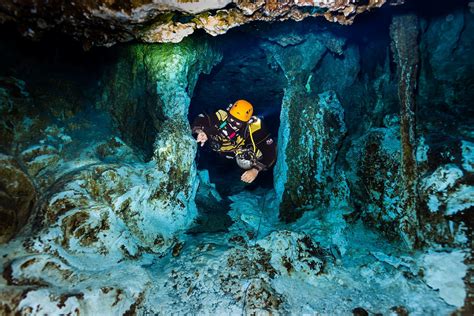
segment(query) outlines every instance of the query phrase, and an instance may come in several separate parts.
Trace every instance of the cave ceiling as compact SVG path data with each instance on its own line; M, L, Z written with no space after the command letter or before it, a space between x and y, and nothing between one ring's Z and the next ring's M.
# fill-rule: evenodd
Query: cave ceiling
M343 24L351 24L356 16L362 13L381 6L401 4L402 0L393 1L387 0L322 0L318 1L298 0L235 0L211 0L207 1L191 0L128 0L77 0L73 1L55 0L8 0L0 2L0 24L13 24L23 36L33 39L39 39L46 33L64 33L83 43L85 49L95 46L111 46L117 43L135 40L152 43L159 42L179 42L185 37L200 29L214 36L226 33L229 29L255 21L264 21L268 22L290 20L300 21L305 18L321 16L332 22Z

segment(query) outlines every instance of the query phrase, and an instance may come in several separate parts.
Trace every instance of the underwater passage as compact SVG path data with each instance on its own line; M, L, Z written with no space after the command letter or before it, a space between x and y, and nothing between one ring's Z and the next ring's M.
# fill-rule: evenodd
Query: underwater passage
M446 315L474 315L473 219L474 213L474 0L268 1L41 1L5 0L0 2L0 315Z

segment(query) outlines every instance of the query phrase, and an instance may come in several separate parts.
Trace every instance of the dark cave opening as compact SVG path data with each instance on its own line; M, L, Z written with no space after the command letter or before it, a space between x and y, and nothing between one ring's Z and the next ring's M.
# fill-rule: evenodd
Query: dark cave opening
M226 109L229 104L241 99L249 101L254 106L254 115L262 119L264 126L274 139L277 139L280 119L281 104L286 83L286 79L280 68L270 64L265 53L259 46L259 38L244 31L237 30L230 32L218 42L223 54L223 60L213 68L210 74L202 74L199 78L191 102L189 113L190 122L201 113L211 113L221 109ZM260 187L273 188L273 167L259 174L257 178L252 184L246 184L239 179L244 171L237 166L235 160L226 159L214 152L207 146L198 149L197 161L198 169L208 169L210 176L211 182L215 183L218 192L224 196L228 196L239 193L243 190L254 190Z

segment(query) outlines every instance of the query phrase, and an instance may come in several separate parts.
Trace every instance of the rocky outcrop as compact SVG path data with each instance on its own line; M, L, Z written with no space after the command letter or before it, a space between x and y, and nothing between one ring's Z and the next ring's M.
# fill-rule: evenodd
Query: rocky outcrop
M1 241L6 241L25 224L36 198L38 203L26 226L27 234L10 246L15 250L2 257L3 277L8 289L0 292L2 309L19 312L34 310L40 313L98 313L97 308L106 308L115 314L134 313L141 303L149 278L140 266L167 254L179 241L180 237L196 218L197 211L194 199L198 185L195 162L196 142L191 136L187 113L193 88L200 73L209 71L220 58L220 53L204 41L188 39L177 45L136 45L125 48L123 54L128 57L110 68L103 81L104 93L99 104L102 110L112 114L112 121L102 112L91 109L83 109L89 113L56 120L56 124L49 124L47 120L35 136L24 143L16 132L21 130L5 125L5 134L12 133L3 147L16 153L19 164L9 157L2 166L2 191L1 215L5 215L5 233ZM32 103L23 100L29 96L26 91L17 98L5 93L6 102L1 109L14 118L13 125L28 122ZM150 158L145 163L142 152L127 145L141 137L149 140ZM134 100L133 93L141 88L140 83L153 94ZM134 73L137 80L122 80L117 92L116 81L129 73ZM138 283L124 285L121 279L125 275ZM25 102L18 119L13 116L21 108L14 103ZM149 116L153 129L142 128ZM13 93L24 86L14 81ZM27 286L19 295L18 286ZM121 128L117 132L112 123ZM130 123L136 130L130 130ZM118 134L123 134L124 142Z
M441 14L436 18L425 19L421 21L424 27L420 38L421 56L422 66L420 70L420 98L419 103L423 106L423 110L428 109L439 109L440 113L436 110L433 114L438 114L430 120L429 116L422 118L432 124L436 124L438 115L455 115L463 112L470 106L462 100L468 100L473 98L471 74L474 70L474 63L470 57L472 49L472 42L474 23L470 17L472 13L460 9ZM451 105L449 113L440 110L447 104ZM449 126L449 122L442 122Z
M172 44L151 45L141 44L130 45L120 49L118 62L110 67L102 79L103 93L100 103L101 107L111 113L114 120L124 139L127 143L143 152L146 158L152 155L155 136L163 126L166 120L173 120L177 122L168 124L177 124L185 128L190 101L198 76L202 73L209 73L212 68L222 57L219 51L204 38L193 37L185 40L181 43L176 45Z
M36 191L32 182L28 176L20 167L20 166L13 157L0 154L0 239L0 244L7 242L26 224L36 200Z
M450 243L460 246L464 244L467 232L466 225L462 219L462 214L471 210L473 203L472 194L473 190L472 179L472 173L461 167L462 159L458 158L452 163L439 166L434 172L429 169L430 164L439 165L438 154L447 157L453 157L452 152L458 151L465 142L452 146L451 151L447 150L441 153L432 150L422 142L417 143L417 163L419 170L416 202L418 206L415 212L416 218L425 225L412 226L403 224L407 217L415 215L407 214L408 210L404 205L403 196L405 189L401 164L401 144L398 117L390 116L385 119L385 127L372 129L366 134L353 142L346 159L351 162L352 168L348 175L351 191L351 195L356 207L361 209L364 220L372 226L378 228L391 238L404 240L408 246L413 247L410 241L418 239L421 243L417 246L424 246L433 242L442 243Z
M58 1L45 3L40 1L5 1L0 4L0 23L14 22L25 37L36 38L48 31L61 31L83 42L85 48L98 45L110 46L116 43L137 39L147 42L178 42L198 29L202 29L212 35L222 34L231 28L254 21L279 21L291 19L298 21L311 16L323 16L329 21L350 24L358 14L384 5L387 1L383 0L357 1L337 0L315 2L287 0L283 1L249 1L245 0L233 1L152 1L148 0L134 1L89 1L79 0L70 3Z
M419 225L417 210L417 183L418 177L417 164L415 154L416 148L416 129L415 120L417 79L419 67L419 58L418 41L419 32L418 17L413 14L394 17L390 28L392 41L392 47L397 65L398 89L398 94L400 105L400 130L401 152L401 184L404 189L401 193L401 208L404 209L404 214L402 226L407 226L402 230L416 230ZM412 247L419 245L421 241L414 235L406 235L405 241Z
M285 303L280 295L275 289L274 282L280 279L314 280L324 273L324 268L328 259L325 251L309 236L305 234L287 231L277 231L244 247L233 247L222 253L215 243L206 243L194 248L187 249L182 258L177 258L175 267L168 278L162 286L172 288L180 300L174 304L175 310L184 311L190 310L189 306L193 306L194 311L207 311L212 310L219 314L224 311L235 313L242 310L248 313L269 312L285 312ZM201 301L203 295L210 297L219 297L219 303L211 305L210 301ZM210 267L203 270L193 262L202 262L206 260ZM232 241L245 243L245 238L234 234ZM208 254L219 254L219 258L212 257ZM170 306L171 302L164 302L165 306Z
M439 167L431 174L422 179L421 183L422 193L424 198L425 206L430 212L435 213L439 212L444 215L448 216L452 216L464 211L471 212L474 205L474 186L469 179L472 173L459 167L454 164L447 164Z
M319 94L317 99L306 98L305 92L291 94L288 104L289 110L289 131L286 135L288 142L285 154L279 156L279 167L286 163L286 171L283 177L276 178L278 190L284 189L281 193L281 218L287 221L295 220L306 210L323 207L329 204L330 194L329 187L335 177L334 168L336 157L346 131L343 115L343 109L334 92L330 92ZM301 108L302 104L306 105Z
M281 123L279 133L278 158L275 170L275 187L278 198L281 202L280 209L280 217L286 221L296 220L304 211L324 206L329 204L327 191L334 176L334 166L337 154L346 130L344 119L344 111L335 93L331 91L322 93L318 93L308 88L312 76L311 72L326 53L342 54L344 41L333 37L327 33L321 33L317 35L309 34L306 38L300 37L292 46L286 46L283 41L286 37L270 37L270 42L264 46L281 67L288 81L288 86L285 90L280 118Z
M18 249L9 248L10 253L4 254L4 258L18 256L3 269L2 288L0 295L0 312L6 315L17 313L27 313L50 314L54 313L67 314L100 314L107 310L111 313L124 314L130 313L134 314L141 305L144 298L145 288L151 283L145 271L137 266L127 265L110 269L104 274L104 270L91 276L91 272L82 272L66 264L56 257L44 254L32 255L18 253ZM96 261L96 267L100 269L108 268L103 266L98 266ZM125 287L122 278L128 279Z
M351 185L351 195L356 207L362 208L362 215L367 222L372 226L376 227L390 235L390 237L399 237L400 231L398 225L403 212L399 208L401 195L403 190L400 186L400 144L398 119L396 116L392 122L387 118L385 128L370 129L367 134L353 142L351 148L345 157L350 163L354 170L347 174ZM401 234L408 234L407 239L411 232L405 232Z

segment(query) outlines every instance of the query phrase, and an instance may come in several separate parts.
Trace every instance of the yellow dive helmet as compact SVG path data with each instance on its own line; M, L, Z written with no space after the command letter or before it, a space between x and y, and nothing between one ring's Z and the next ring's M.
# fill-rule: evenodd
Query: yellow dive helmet
M241 121L245 122L249 121L253 114L253 108L252 104L245 100L237 100L231 107L229 111L230 114L237 119Z

